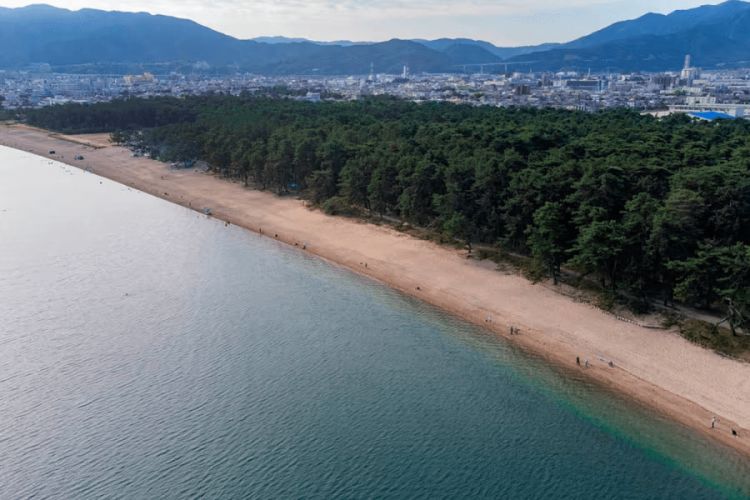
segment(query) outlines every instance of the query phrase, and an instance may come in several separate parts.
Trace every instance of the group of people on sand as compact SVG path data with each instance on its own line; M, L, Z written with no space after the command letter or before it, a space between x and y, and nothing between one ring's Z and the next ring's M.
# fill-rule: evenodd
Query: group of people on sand
M296 247L300 247L304 250L308 249L307 248L307 243L305 242L295 242L294 245ZM264 234L263 231L262 227L258 227L258 232L260 235ZM276 239L280 238L278 233L274 233L274 238ZM229 226L229 222L225 222L227 223L225 225ZM367 267L366 265L365 263L365 267Z
M711 420L711 429L715 429L717 424L718 420L716 416L713 416ZM735 437L739 437L739 435L736 429L732 427L730 427L731 434Z
M588 359L585 359L583 364L585 368L589 368L590 367L590 363ZM615 366L613 360L608 360L607 364L610 368L614 368ZM576 364L580 366L581 365L581 361L580 356L576 356Z

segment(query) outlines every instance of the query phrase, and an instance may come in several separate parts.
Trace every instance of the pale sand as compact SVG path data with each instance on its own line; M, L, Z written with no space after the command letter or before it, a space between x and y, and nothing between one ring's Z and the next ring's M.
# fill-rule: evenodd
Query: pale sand
M577 302L517 276L500 273L487 263L468 260L462 252L410 237L385 227L330 216L309 209L299 200L278 197L194 171L172 171L163 163L133 156L124 148L108 146L103 135L76 138L77 143L29 127L0 125L0 144L64 161L121 183L194 209L211 208L215 217L280 240L317 255L377 280L491 330L528 350L601 383L750 456L750 364L728 359L692 344L673 332L651 330L618 320L589 305ZM576 355L592 364L588 370L575 366ZM509 325L520 327L521 335L509 336ZM717 430L709 430L712 415L719 417ZM730 427L737 428L740 438L731 437ZM84 161L72 160L77 153L86 156ZM600 360L613 360L615 369ZM88 143L99 148L85 147L80 143ZM56 155L46 154L54 148Z

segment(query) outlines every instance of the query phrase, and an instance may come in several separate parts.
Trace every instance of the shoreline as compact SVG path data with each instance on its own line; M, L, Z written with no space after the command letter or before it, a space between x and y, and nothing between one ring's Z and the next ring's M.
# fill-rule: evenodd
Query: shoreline
M283 242L375 280L483 328L563 369L584 377L701 434L750 458L750 364L723 357L693 344L671 331L656 331L620 321L587 304L581 304L518 276L497 272L492 262L469 260L459 251L408 236L391 228L328 215L307 209L302 201L248 189L242 185L190 170L170 170L166 164L144 158L135 158L124 148L105 145L103 135L69 137L21 125L0 125L0 144L87 170L133 188L197 211L210 207L213 217ZM576 357L591 361L588 369L576 365ZM712 416L720 419L716 429L709 429ZM521 331L519 335L509 335L511 325ZM737 429L740 437L732 437L730 428ZM72 160L81 153L85 160Z

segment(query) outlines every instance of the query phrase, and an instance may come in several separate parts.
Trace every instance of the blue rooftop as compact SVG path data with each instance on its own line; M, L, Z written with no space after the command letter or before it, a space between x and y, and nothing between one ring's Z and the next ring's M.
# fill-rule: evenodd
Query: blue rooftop
M709 121L713 121L719 119L735 119L735 116L720 112L714 112L711 111L707 112L694 112L688 113L689 116L703 120Z

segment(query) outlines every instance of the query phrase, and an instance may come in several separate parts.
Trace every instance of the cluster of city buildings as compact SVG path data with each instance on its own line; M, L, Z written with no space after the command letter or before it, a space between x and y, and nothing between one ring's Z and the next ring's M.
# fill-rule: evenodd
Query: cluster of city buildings
M196 74L87 75L63 74L23 71L0 71L0 101L5 108L38 107L70 102L92 103L130 96L179 96L218 93L238 95L243 92L258 93L281 87L290 90L297 98L315 102L325 99L352 100L375 95L390 95L419 102L440 101L478 105L547 107L593 111L609 108L630 108L659 114L676 113L690 113L704 119L750 117L750 70L704 71L692 66L689 55L681 71L666 73L597 74L569 72L547 73L487 73L484 67L477 67L477 73L411 75L407 66L399 75L379 74L372 69L370 74L334 77L312 76L268 76L245 74L215 76Z

